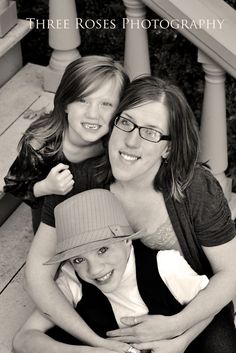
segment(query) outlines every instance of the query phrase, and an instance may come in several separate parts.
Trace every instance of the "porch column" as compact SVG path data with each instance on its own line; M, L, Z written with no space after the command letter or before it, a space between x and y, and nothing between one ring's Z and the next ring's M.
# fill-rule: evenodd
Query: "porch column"
M79 29L76 28L76 20L77 16L75 0L49 0L49 18L53 24L49 29L49 45L54 49L52 53L49 65L45 70L44 77L44 88L46 91L55 92L58 86L66 65L80 57L79 51L77 49L81 42L80 37Z
M145 27L145 23L143 21L143 26L141 25L143 20L145 22L146 9L142 2L138 0L123 0L124 4L126 8L126 17L123 21L123 26L126 30L125 41L125 52L124 65L127 72L131 80L140 75L145 74L151 74L150 65L148 43L147 30L143 27Z
M17 24L17 15L16 2L14 1L4 0L0 0L0 38L3 38L9 31L9 30Z
M202 63L202 66L205 73L205 84L201 123L200 133L201 145L200 160L203 162L208 162L214 175L221 185L228 202L231 200L231 179L226 177L225 172L228 164L227 141L226 103L225 100L225 71L207 56L203 52L199 51L198 54L198 62Z

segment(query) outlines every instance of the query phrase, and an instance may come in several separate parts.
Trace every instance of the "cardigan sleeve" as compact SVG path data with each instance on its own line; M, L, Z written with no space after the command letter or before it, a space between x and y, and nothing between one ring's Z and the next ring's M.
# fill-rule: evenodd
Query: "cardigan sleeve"
M19 198L33 208L41 207L43 199L42 197L37 198L34 196L33 189L34 184L45 177L48 168L45 168L42 157L29 143L23 142L21 149L18 155L13 163L4 179L5 183L4 192L13 194L15 197Z
M220 245L232 240L235 236L235 227L234 223L231 219L231 213L226 199L224 196L221 186L209 170L202 166L198 166L196 169L195 174L191 183L187 190L187 201L196 235L200 244L207 247Z

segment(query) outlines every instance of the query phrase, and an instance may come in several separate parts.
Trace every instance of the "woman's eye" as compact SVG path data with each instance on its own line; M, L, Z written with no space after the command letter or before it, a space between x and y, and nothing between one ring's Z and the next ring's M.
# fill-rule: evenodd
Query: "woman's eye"
M104 254L108 249L107 247L101 247L98 251L99 256L100 254Z
M84 258L80 258L82 257L73 259L73 263L78 264L82 263L84 260Z
M151 129L147 129L146 128L145 133L147 136L155 138L159 133L156 131Z
M126 126L130 126L131 124L132 123L128 120L124 118L120 118L122 119L120 121L122 125Z

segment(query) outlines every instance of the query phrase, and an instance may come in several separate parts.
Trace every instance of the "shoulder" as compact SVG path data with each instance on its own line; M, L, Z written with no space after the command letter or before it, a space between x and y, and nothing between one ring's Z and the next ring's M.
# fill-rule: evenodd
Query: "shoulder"
M211 196L211 195L215 197L224 197L222 189L219 183L215 177L213 175L210 169L201 164L198 164L195 168L193 176L191 181L186 189L186 193L198 199L200 198L204 198L204 199Z

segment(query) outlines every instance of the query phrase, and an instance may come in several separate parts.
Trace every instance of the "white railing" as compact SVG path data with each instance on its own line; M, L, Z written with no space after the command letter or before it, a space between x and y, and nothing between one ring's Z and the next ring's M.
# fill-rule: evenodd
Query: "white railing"
M227 137L225 91L225 72L236 78L236 47L234 38L236 31L236 12L222 0L123 0L126 11L127 21L126 25L125 56L124 65L131 79L141 74L150 74L150 68L147 31L148 24L145 17L147 6L158 15L173 25L184 36L198 48L198 62L202 64L205 75L205 86L201 122L201 153L200 157L202 161L209 161L213 173L220 183L231 207L232 217L236 218L236 195L231 193L231 180L224 175L227 167ZM79 55L75 48L80 44L79 30L73 26L68 30L54 31L50 30L50 46L54 49L49 68L55 76L60 77L66 64L74 59L74 55ZM74 0L49 0L50 18L66 18L73 17L72 12L76 16ZM63 32L66 32L66 46L61 39ZM59 79L57 78L53 84L55 89Z

